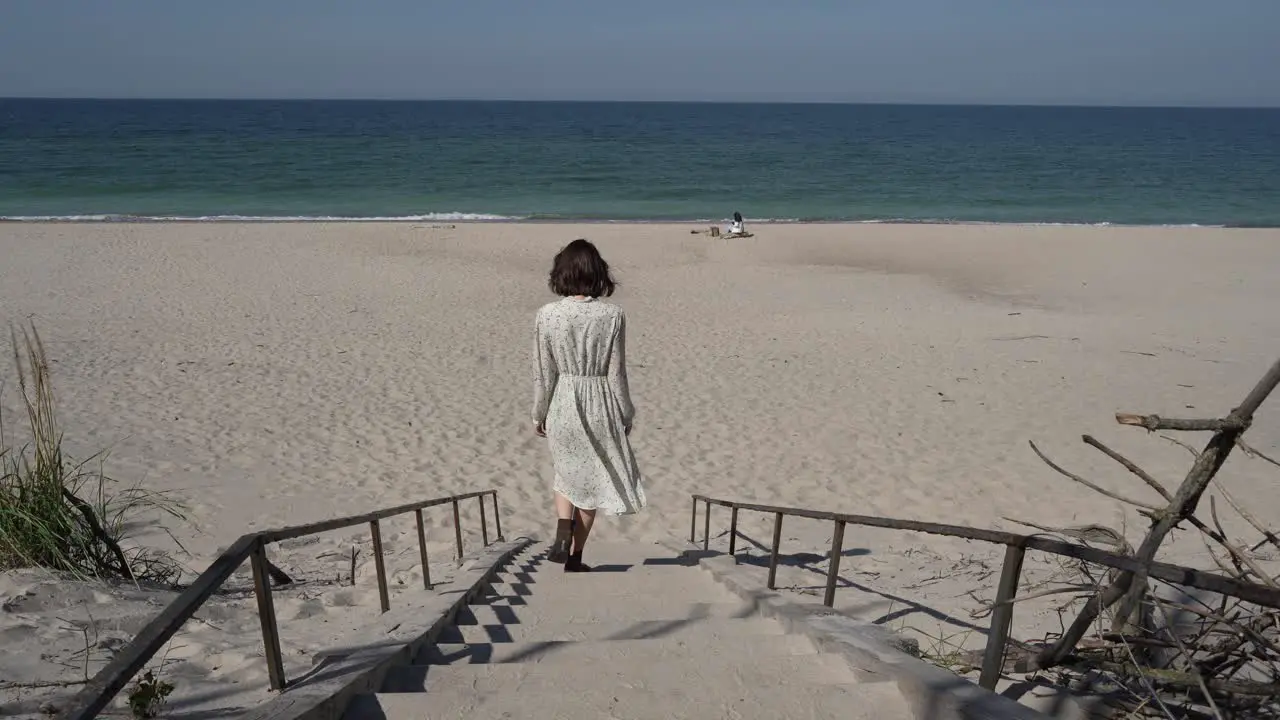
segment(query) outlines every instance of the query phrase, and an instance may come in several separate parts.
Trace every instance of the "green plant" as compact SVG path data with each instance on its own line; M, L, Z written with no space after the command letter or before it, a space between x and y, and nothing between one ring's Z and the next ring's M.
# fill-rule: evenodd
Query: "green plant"
M155 677L152 671L148 670L136 682L128 697L128 701L133 717L141 720L156 718L167 702L168 697L175 689L172 684Z
M103 473L101 454L76 464L63 455L63 439L55 414L55 402L45 349L33 325L11 333L18 388L27 414L30 442L16 449L7 442L4 417L0 414L0 570L22 567L37 567L66 572L80 578L114 578L146 582L173 583L181 573L181 566L169 555L146 547L123 547L140 520L166 517L185 520L183 507L168 494L135 486L112 492L115 483Z

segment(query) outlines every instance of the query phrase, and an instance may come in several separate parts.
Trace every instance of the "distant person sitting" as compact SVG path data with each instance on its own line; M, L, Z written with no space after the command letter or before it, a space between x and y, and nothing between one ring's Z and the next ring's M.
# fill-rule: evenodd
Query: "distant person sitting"
M741 214L735 211L733 215L733 221L726 233L729 236L738 236L746 234Z

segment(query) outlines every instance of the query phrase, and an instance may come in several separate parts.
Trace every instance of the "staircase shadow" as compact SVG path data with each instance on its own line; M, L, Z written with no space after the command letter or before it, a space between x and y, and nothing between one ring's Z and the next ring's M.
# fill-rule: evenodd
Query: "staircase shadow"
M289 691L330 680L338 672L349 672L332 667L337 663L359 653L394 648L403 644L396 641L390 641L354 646L333 648L317 653L318 662L307 671L289 683ZM515 578L515 582L507 584L515 594L509 604L523 603L522 597L531 595L533 591L529 586L536 583L533 574L544 561L542 557L536 556L526 561L511 559L498 571ZM440 630L435 639L424 644L422 648L429 648L439 643L452 642L444 638L458 635L457 627L460 617L465 620L469 613L473 624L478 624L478 620L470 609L471 605L485 598L484 591L478 596L459 608L447 625ZM500 638L505 631L508 643L511 635L500 626L485 626L495 628L494 633ZM507 608L513 623L517 622L512 608Z
M242 716L249 708L236 705L221 707L199 707L208 703L215 702L222 698L237 694L243 691L239 686L228 688L215 688L203 693L187 696L169 701L165 706L163 716L177 720L217 720Z
M633 567L632 565L616 564L607 564L603 565L595 565L591 566L591 573L612 573L627 572Z
M433 646L422 651L418 662L435 666L449 666L492 663L498 646L514 642L508 626L521 624L518 615L512 613L502 619L502 625L483 625L492 642L485 643L466 643L459 633L448 639L442 635ZM601 642L654 639L671 635L713 616L708 603L696 603L687 617L664 620L644 620L638 621L616 632L595 640ZM592 641L576 640L549 640L529 643L527 647L504 658L502 663L517 663L535 659L539 660L577 644ZM737 620L756 614L755 603L745 603L741 609L730 617ZM466 644L465 648L453 651L443 650L440 645Z
M460 608L453 622L429 645L419 652L419 662L439 666L493 663L498 646L515 643L511 628L523 624L517 609L528 606L528 599L535 591L528 586L535 583L531 574L547 561L541 554L531 560L517 563L518 571L506 571L516 582L501 583L507 594L496 593L491 587L472 604L488 607L499 623L481 623L470 605ZM714 616L709 603L693 603L687 617L659 620L640 620L618 631L592 641L601 642L653 639L671 635ZM544 658L585 640L548 640L532 642L519 651L503 657L502 663L515 663ZM682 556L644 558L640 566L676 566L695 567L698 562ZM489 642L467 642L460 627L481 627ZM753 599L728 617L732 619L743 619L757 614L758 600ZM592 572L628 572L637 566L629 564L594 565ZM456 650L441 648L449 645L466 645Z

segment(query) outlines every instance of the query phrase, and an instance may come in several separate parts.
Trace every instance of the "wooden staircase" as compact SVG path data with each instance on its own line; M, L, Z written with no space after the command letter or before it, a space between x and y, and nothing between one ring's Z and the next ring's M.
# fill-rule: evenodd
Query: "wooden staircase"
M721 587L695 564L658 545L602 544L588 544L586 561L596 569L590 573L564 573L562 566L545 562L546 546L531 546L501 569L490 589L458 613L453 625L407 665L392 669L378 693L358 696L348 707L343 720L548 718L642 720L758 718L816 719L821 718L911 718L911 713L894 683L861 683L841 658L818 652L807 638L786 634L778 622L755 615L755 609Z

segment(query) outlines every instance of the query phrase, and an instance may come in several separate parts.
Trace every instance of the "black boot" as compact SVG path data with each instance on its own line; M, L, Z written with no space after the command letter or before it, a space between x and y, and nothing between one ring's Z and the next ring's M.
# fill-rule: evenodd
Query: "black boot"
M568 559L572 534L572 519L559 519L557 525L556 536L548 553L548 560L553 563L563 564Z
M582 552L577 552L570 555L567 560L564 567L564 572L589 572L593 569L582 562Z

